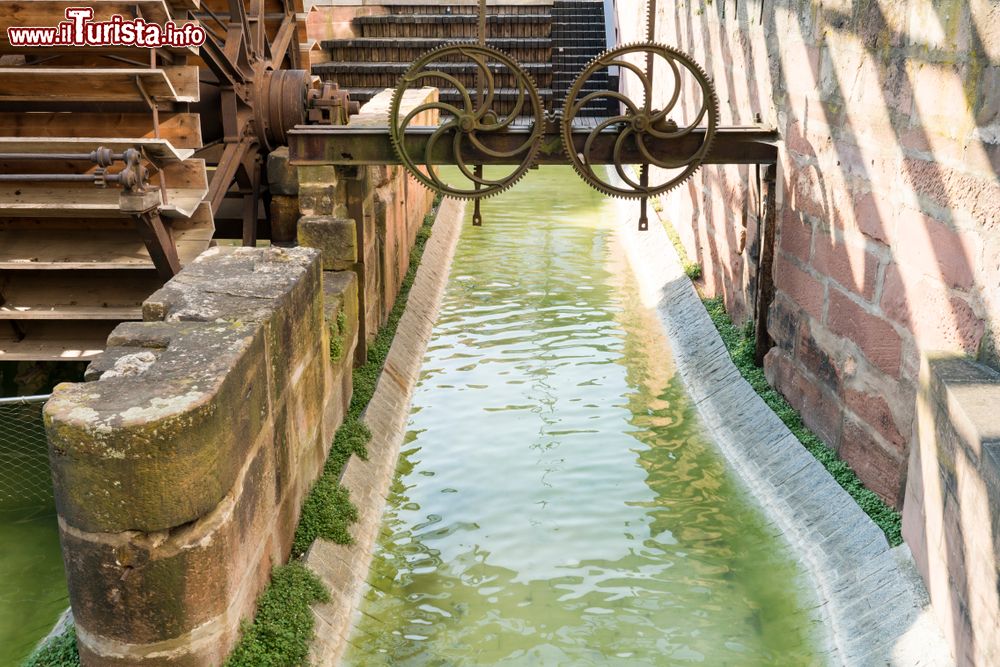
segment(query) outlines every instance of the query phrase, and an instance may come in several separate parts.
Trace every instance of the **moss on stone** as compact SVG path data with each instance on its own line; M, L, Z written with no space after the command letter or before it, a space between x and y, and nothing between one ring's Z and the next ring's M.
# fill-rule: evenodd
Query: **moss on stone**
M734 325L726 312L722 298L702 299L709 314L740 373L810 453L822 464L838 483L846 490L862 509L884 532L891 546L896 546L902 542L900 513L886 504L870 489L866 488L849 465L845 462L815 434L804 425L801 417L779 392L769 385L762 369L754 365L754 338L752 326L741 328Z
M410 264L386 324L377 334L368 350L365 363L353 370L353 393L345 421L336 432L324 469L305 500L292 547L292 562L284 568L296 567L306 570L297 559L302 557L314 540L320 537L342 544L349 544L352 540L348 527L357 519L357 508L351 503L348 490L338 484L343 470L352 455L365 459L371 432L362 420L363 413L372 397L401 318L440 202L439 197L424 220L410 254ZM271 584L262 596L254 620L244 624L241 638L225 667L290 666L305 665L314 624L309 604L325 598L316 598L303 602L309 595L302 595L301 588L288 588L288 584L277 581L282 568L276 568ZM346 328L346 319L342 311L337 317L337 327L342 334ZM290 629L284 618L296 617L298 625Z
M75 628L71 624L65 632L52 638L39 648L22 663L22 667L80 667L80 662L77 647Z
M259 599L257 613L253 622L243 624L241 641L225 663L225 667L294 667L308 665L308 643L312 636L315 621L310 607L313 603L329 601L329 593L317 576L307 569L302 563L294 561L286 565L274 567L271 581Z

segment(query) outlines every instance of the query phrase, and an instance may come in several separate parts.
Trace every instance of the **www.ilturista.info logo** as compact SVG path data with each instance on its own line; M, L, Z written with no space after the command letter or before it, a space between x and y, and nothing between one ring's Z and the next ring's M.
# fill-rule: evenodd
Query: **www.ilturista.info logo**
M172 20L162 24L150 23L140 18L127 19L119 15L112 15L108 21L92 21L94 10L89 7L70 7L65 10L66 20L53 27L7 27L7 35L11 46L20 47L85 46L120 46L154 48L163 47L186 47L202 45L206 38L205 30L193 22L178 26Z

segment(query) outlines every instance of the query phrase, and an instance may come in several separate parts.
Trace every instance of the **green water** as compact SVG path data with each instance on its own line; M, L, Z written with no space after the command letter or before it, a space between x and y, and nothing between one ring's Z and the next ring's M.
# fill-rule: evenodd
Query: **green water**
M614 206L579 182L568 168L542 168L504 196L484 202L485 227L464 228L440 315L428 350L361 615L345 662L352 665L817 665L804 601L792 582L802 578L701 431L694 410L674 372L668 345L651 313L641 307L631 278L613 249Z
M63 565L60 552L55 511L51 498L51 481L48 468L46 442L38 426L38 405L21 407L0 406L0 667L14 667L30 654L35 645L50 631L60 615L69 605Z

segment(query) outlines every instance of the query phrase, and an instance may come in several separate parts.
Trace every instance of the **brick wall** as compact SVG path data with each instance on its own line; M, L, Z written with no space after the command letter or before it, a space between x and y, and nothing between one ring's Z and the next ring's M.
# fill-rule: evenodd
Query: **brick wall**
M1000 6L986 1L868 0L821 2L806 0L725 0L659 2L658 39L690 53L715 78L723 124L752 124L756 115L781 133L774 300L767 325L776 345L764 361L768 378L803 414L807 424L856 469L864 482L895 506L902 503L908 453L915 436L915 398L921 353L930 350L958 351L997 365L1000 311ZM690 256L705 268L701 288L709 295L721 295L737 322L751 313L755 264L749 260L758 232L755 167L706 167L663 202ZM644 27L632 17L643 10L635 0L619 0L618 19L621 41L639 39Z

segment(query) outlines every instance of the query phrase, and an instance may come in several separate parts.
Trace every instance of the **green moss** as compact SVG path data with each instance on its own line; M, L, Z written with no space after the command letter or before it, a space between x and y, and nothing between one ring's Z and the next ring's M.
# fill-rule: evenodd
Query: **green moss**
M676 251L681 262L684 273L693 281L700 279L702 275L702 268L699 263L691 261L674 227L666 222L661 222L663 228ZM663 209L654 207L654 210L659 212ZM658 199L653 201L659 202Z
M71 625L65 633L53 638L37 650L23 663L21 667L79 667L80 663L77 647L75 630Z
M314 619L310 604L329 600L329 594L320 580L300 562L291 563L273 568L271 581L259 599L256 617L253 622L244 624L240 643L225 663L225 667L284 667L303 666L308 664L308 642L313 637Z
M702 300L733 360L742 375L809 452L824 465L833 477L852 497L862 509L883 531L892 547L902 543L900 513L887 505L872 491L865 487L852 469L803 424L800 414L767 382L763 370L754 364L754 339L752 325L741 330L731 322L721 298Z
M341 544L352 543L349 527L358 518L357 508L351 503L348 490L338 484L344 467L352 455L365 459L371 432L360 418L372 397L401 318L436 214L437 198L434 209L425 218L410 254L410 265L386 324L378 333L368 349L365 363L352 371L353 393L345 421L337 431L322 473L306 497L292 546L292 559L301 558L314 540L321 537ZM290 667L304 664L314 624L308 604L321 598L310 597L314 590L294 579L295 587L279 579L279 574L293 566L309 574L299 562L293 560L287 567L275 569L270 586L262 596L254 620L244 624L240 641L225 667ZM342 335L346 328L346 318L342 311L337 318L338 333ZM294 623L303 623L304 631L286 621L286 617L297 619Z
M330 331L330 356L332 362L339 362L343 354L344 336L347 326L347 321L345 312L341 309L337 315L335 322Z

